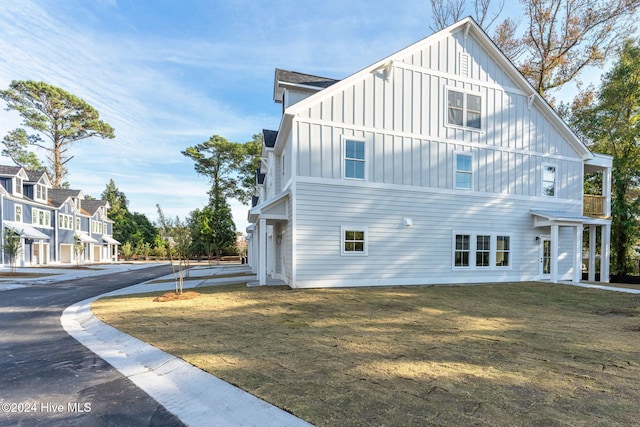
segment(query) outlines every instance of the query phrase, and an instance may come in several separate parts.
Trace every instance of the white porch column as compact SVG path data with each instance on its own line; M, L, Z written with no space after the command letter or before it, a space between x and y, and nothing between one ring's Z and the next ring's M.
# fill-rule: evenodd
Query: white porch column
M611 226L612 225L608 224L601 227L601 250L600 273L600 282L609 283L610 257L610 240Z
M44 243L42 239L41 238L38 242L38 259L37 261L38 265L43 265L44 263Z
M582 239L583 225L581 224L574 227L574 260L573 277L572 282L576 283L580 283L582 279Z
M602 183L602 193L605 197L604 215L607 217L611 217L611 192L612 174L612 170L609 166L603 170Z
M589 234L588 247L589 254L588 277L588 281L592 282L595 281L596 259L596 225L588 225ZM602 261L601 263L601 269L602 267Z
M551 263L550 267L550 283L558 283L558 262L559 226L557 225L551 225L551 239L550 243L551 247L550 262Z
M267 261L266 257L267 243L267 228L266 219L259 219L258 236L258 285L262 286L266 285L266 277Z

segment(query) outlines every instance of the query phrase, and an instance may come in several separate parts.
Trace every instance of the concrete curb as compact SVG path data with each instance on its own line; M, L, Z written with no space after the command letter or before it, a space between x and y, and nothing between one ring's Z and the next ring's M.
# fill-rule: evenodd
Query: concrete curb
M161 284L157 285L138 285L85 300L68 307L61 317L62 327L73 337L114 367L186 424L193 426L240 426L307 427L312 425L279 408L217 378L167 353L122 332L104 323L95 317L91 311L91 303L99 298L109 295L146 292L173 289L173 284Z

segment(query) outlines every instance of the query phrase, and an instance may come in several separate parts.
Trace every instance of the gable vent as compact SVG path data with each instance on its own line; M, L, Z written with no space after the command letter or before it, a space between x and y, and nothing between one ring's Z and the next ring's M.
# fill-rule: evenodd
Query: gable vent
M469 77L469 55L464 53L460 53L459 62L459 72L460 76L467 77Z

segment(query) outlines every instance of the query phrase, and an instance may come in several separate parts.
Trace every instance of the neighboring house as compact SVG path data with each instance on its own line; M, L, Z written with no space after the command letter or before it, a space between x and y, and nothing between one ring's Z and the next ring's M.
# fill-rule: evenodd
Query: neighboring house
M609 278L611 156L592 154L471 18L467 18L340 81L281 70L275 72L274 101L284 106L279 131L265 131L261 165L257 173L257 196L249 213L249 259L261 285L278 279L295 288L316 287L469 283L541 280L580 282L583 268L583 232L586 228L588 280L595 280L598 267L604 282ZM583 179L590 173L601 173L601 195L583 195ZM600 234L602 257L596 256L596 233Z
M113 222L107 216L108 202L100 200L85 200L81 190L53 189L45 171L28 171L21 167L0 165L0 225L3 238L7 229L13 230L20 235L21 250L16 264L20 266L30 265L65 264L80 262L106 262L117 261L117 247L120 243L112 238ZM9 260L3 249L1 255L2 265L8 265ZM74 244L79 241L85 246L76 253Z

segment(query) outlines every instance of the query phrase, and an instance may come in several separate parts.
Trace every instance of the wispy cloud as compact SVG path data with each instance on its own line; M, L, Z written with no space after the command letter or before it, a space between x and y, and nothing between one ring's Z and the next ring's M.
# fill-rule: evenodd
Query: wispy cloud
M96 139L77 143L70 151L75 157L69 164L71 185L97 197L111 178L127 196L132 209L155 217L155 206L158 202L169 216L183 216L207 203L208 180L196 175L191 161L180 154L180 150L219 134L233 141L245 141L263 128L278 128L280 110L271 100L274 67L281 67L341 78L428 34L425 5L417 8L412 0L356 0L348 2L341 0L307 3L291 0L277 2L188 0L184 2L153 4L112 0L81 1L75 0L54 5L33 0L3 0L0 15L0 87L7 87L11 80L42 80L65 89L89 102L99 110L103 119L116 129L115 140ZM14 113L1 112L0 137L20 122ZM234 201L232 206L237 225L242 229L246 226L246 207Z

